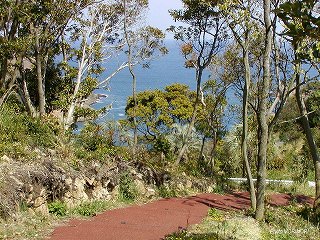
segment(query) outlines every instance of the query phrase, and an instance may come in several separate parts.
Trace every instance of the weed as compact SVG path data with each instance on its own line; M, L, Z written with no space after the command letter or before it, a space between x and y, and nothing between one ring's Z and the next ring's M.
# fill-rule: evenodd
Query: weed
M72 208L72 213L77 214L83 216L89 217L94 216L98 213L107 209L110 207L110 204L108 203L109 202L96 200L96 201L89 202L83 203L73 209Z
M266 222L261 224L263 231L263 239L268 240L288 239L301 240L315 240L319 239L319 228L310 222L310 208L302 208L298 206L292 206L290 207L283 207L275 208L269 207L266 216Z
M161 198L168 198L177 197L178 194L177 193L175 189L174 188L170 188L164 185L162 185L158 187L158 193Z
M53 202L49 204L48 203L49 213L55 214L57 216L66 216L67 212L67 207L65 203L60 201L55 201Z
M214 208L210 208L208 212L208 218L209 216L212 220L217 221L222 221L224 220L224 216L222 215L220 211Z

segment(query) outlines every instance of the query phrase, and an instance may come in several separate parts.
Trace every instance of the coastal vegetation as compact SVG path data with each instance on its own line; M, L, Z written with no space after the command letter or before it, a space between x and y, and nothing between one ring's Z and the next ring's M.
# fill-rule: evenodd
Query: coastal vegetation
M204 0L182 0L183 9L170 10L171 17L182 26L166 26L180 45L185 62L177 63L194 70L194 85L171 83L163 89L154 89L137 92L136 66L148 68L154 59L168 53L165 43L165 33L159 29L144 24L142 20L148 8L148 0L108 0L104 1L86 0L77 1L73 0L0 0L0 229L6 225L18 221L27 222L31 214L36 214L35 222L76 215L92 216L98 212L109 208L108 201L117 200L113 205L149 200L155 197L171 197L196 191L213 191L221 193L234 190L250 191L251 208L245 219L271 240L274 232L280 231L284 238L301 239L299 232L288 232L288 228L312 229L306 239L315 239L315 232L319 230L320 208L320 158L319 154L320 134L320 99L319 66L320 6L317 0L291 1L252 0L234 1ZM107 113L111 106L96 109L91 106L94 100L104 96L96 90L106 90L110 81L125 68L129 70L131 78L126 87L132 87L132 96L128 96L124 118L115 122L97 122L98 117ZM230 239L228 235L221 236L219 231L235 221L245 221L239 217L211 210L203 226L212 225L211 232L182 232L167 239ZM270 208L265 202L270 191L283 191L314 196L314 205L308 209L294 204L287 208ZM294 180L293 186L279 186L267 185L267 179ZM125 57L107 77L103 73L121 55ZM243 184L236 184L227 179L236 177L247 178ZM1 238L18 237L11 232ZM283 226L286 219L292 222L293 226ZM306 187L309 181L315 182L313 188ZM238 104L230 103L232 93ZM234 125L228 124L231 112ZM32 233L29 238L36 238L36 233Z

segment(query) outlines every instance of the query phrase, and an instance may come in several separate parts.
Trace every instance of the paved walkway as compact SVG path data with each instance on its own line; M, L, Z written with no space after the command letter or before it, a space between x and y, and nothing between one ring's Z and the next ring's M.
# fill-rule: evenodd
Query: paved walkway
M89 220L71 220L67 225L56 228L49 239L54 240L156 240L163 239L166 235L200 222L207 215L208 209L212 207L223 210L242 210L250 207L250 202L248 193L235 193L227 195L209 194L202 194L195 196L184 198L179 198L163 199L140 206L131 206L126 208L111 210L98 215ZM270 204L277 205L284 205L288 204L292 197L284 194L278 194L270 197ZM307 203L312 203L312 199L302 196L298 196L298 202Z

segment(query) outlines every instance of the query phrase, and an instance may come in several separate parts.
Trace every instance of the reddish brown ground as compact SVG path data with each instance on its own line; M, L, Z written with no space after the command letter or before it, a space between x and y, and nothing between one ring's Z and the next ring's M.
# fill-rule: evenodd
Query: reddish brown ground
M67 225L56 228L49 239L54 240L154 240L163 239L165 235L169 234L183 228L187 228L189 225L199 223L207 215L208 209L212 207L223 210L241 210L246 209L250 206L250 202L248 193L235 193L227 195L209 194L202 194L195 196L184 198L179 198L163 199L140 206L133 206L126 208L113 210L100 214L89 220L72 220ZM274 194L269 199L269 203L276 206L288 204L294 198L286 194ZM295 196L296 202L312 204L313 200L310 198L302 196Z

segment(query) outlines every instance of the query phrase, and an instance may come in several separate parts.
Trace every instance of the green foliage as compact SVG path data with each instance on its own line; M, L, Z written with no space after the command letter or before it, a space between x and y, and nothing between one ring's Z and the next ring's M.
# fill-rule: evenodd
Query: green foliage
M177 197L178 195L175 189L164 185L160 185L158 188L158 193L161 198L170 198Z
M9 155L13 157L19 158L25 156L32 156L31 152L26 149L30 148L54 148L57 144L57 136L59 129L55 124L52 119L41 120L38 118L33 118L29 116L25 113L20 110L18 106L12 105L6 105L1 109L0 116L0 154L4 154Z
M286 2L280 5L279 9L276 10L276 12L279 17L283 22L286 28L284 34L289 37L291 42L298 52L300 58L312 60L316 58L317 60L320 56L320 48L319 41L320 27L319 14L316 14L315 9L317 6L318 0L306 0L300 1Z
M171 145L167 138L163 136L160 136L160 137L156 139L154 146L154 149L156 152L163 153L167 156L169 155L171 149Z
M292 206L276 208L268 207L266 214L266 223L261 225L263 232L263 239L269 240L287 239L300 240L319 239L319 228L313 224L309 220L311 219L305 219L301 216L309 216L309 212L308 208L296 206Z
M201 234L187 234L189 233L185 230L182 230L182 231L174 233L166 237L165 240L226 240L226 238L224 238L220 237L217 233Z
M130 173L129 172L125 172L121 174L119 184L119 189L120 199L124 201L128 201L131 202L135 200L138 196L138 192L135 184Z
M107 129L100 125L93 122L87 122L78 135L75 136L76 156L80 159L88 161L91 160L97 160L103 162L111 156L114 156L117 152L116 147L113 146L113 140L109 133Z
M49 213L55 214L57 216L66 216L67 212L67 207L65 203L60 201L55 201L49 204L48 205Z
M129 98L126 106L127 124L129 127L133 127L133 116L135 115L139 130L142 132L141 140L149 143L151 142L155 143L157 141L158 147L162 144L166 144L161 147L167 148L168 146L163 137L165 135L170 132L174 123L185 123L191 120L194 92L190 91L188 86L180 84L173 84L166 87L164 91L156 90L149 90L141 92L137 94L137 105L134 109L134 102L132 97Z
M109 205L110 205L108 202L104 201L100 201L96 200L96 201L82 203L73 209L72 210L71 212L82 216L90 217L94 216L98 213L103 211L104 210L108 209Z
M212 220L216 221L220 221L224 220L224 216L222 215L220 211L214 208L210 208L208 211L208 218L209 216Z
M316 128L314 127L320 128L320 107L319 109L320 103L320 83L318 82L314 82L316 83L311 83L307 85L305 91L307 96L308 96L306 100L306 105L307 111L311 113L310 115L309 113L309 119L311 127Z

